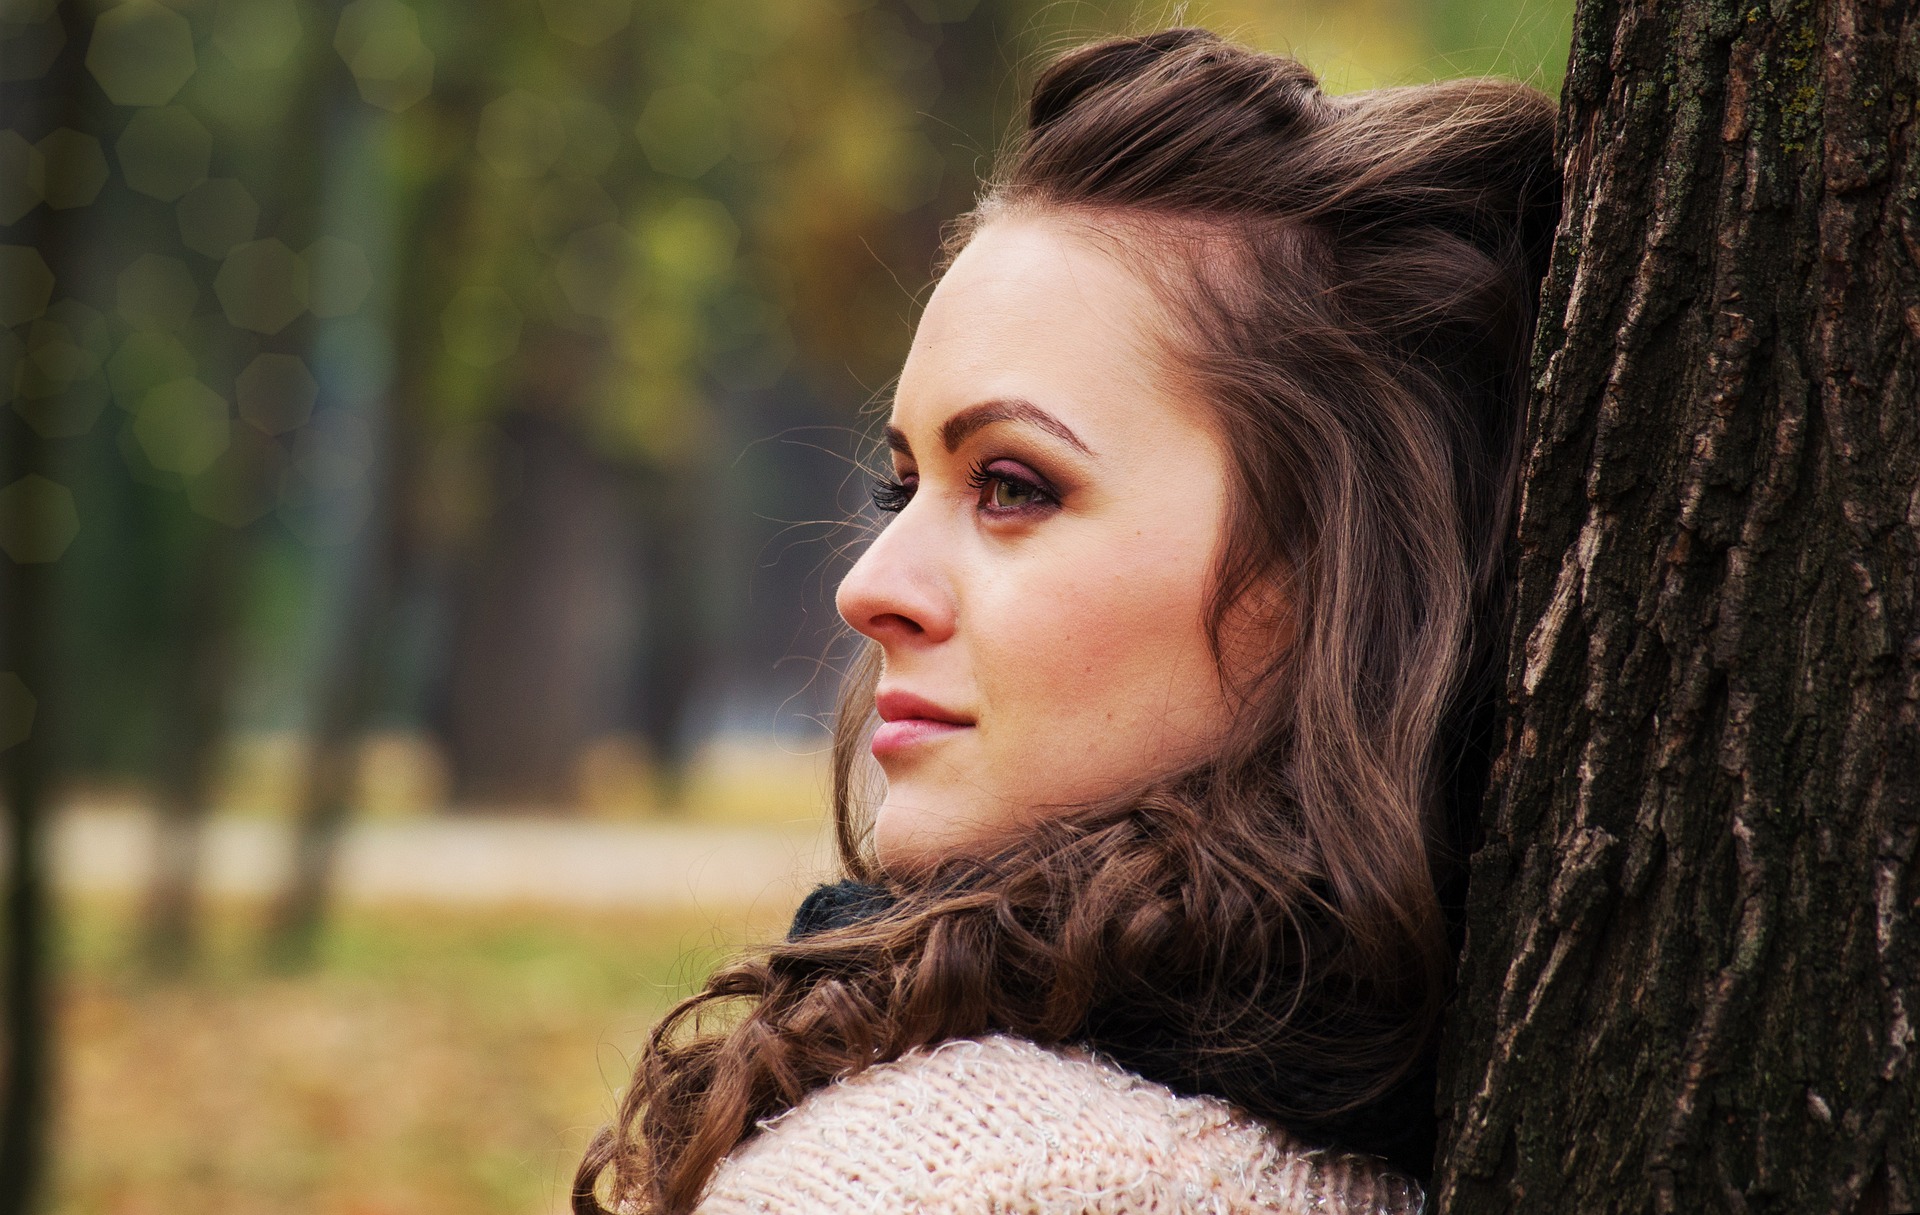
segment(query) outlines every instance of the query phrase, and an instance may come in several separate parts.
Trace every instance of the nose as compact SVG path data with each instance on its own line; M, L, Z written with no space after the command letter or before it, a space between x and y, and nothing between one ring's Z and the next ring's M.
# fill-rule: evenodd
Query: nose
M849 626L891 651L902 646L939 643L954 634L955 609L950 580L942 567L940 538L909 509L892 518L841 581L836 596L836 608Z

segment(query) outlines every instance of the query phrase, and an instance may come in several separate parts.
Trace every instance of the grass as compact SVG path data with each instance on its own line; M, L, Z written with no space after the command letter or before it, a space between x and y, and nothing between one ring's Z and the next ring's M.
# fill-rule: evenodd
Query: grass
M453 1215L542 1215L562 1211L573 1168L593 1130L605 1121L652 1020L732 947L779 931L786 908L720 917L577 914L542 910L349 909L335 918L313 971L289 977L262 972L253 962L256 909L229 905L212 910L201 963L188 978L160 982L142 973L129 948L137 924L129 908L95 902L65 909L53 1209L61 1215Z

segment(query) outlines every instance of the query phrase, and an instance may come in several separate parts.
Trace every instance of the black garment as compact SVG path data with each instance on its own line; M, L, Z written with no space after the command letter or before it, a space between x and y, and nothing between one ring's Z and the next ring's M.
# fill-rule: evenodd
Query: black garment
M883 912L894 904L895 898L884 887L852 881L817 886L800 904L788 934L788 940L797 940L815 933L848 926Z
M1225 1063L1168 1036L1166 1028L1147 1019L1108 1016L1089 1025L1084 1044L1124 1068L1183 1095L1219 1097L1259 1116L1274 1103L1270 1094L1310 1091L1323 1086L1308 1074L1291 1072L1278 1062L1264 1068ZM1304 1125L1293 1119L1275 1119L1306 1144L1371 1154L1429 1189L1438 1122L1433 1109L1436 1084L1435 1056L1430 1051L1420 1067L1380 1099L1335 1118ZM788 935L789 940L853 924L889 910L897 901L884 887L849 881L817 887L800 905Z

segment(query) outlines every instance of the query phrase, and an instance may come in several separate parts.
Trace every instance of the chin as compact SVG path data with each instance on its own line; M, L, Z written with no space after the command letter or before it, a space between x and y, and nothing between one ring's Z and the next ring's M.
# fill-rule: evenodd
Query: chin
M984 847L998 832L984 814L933 808L953 805L960 799L935 795L915 797L907 790L891 789L876 814L873 835L875 854L881 868L891 874L908 875Z
M894 875L905 875L925 868L943 858L949 850L939 838L938 820L924 810L898 806L889 801L880 807L874 822L873 843L876 858L884 871Z

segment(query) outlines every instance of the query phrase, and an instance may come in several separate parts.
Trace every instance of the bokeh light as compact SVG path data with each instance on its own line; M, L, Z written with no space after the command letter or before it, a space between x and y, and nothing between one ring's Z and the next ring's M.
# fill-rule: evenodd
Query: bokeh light
M0 39L0 82L39 80L45 75L65 45L66 36L62 23L56 14L54 0L13 0L5 15L5 37Z
M74 495L67 487L38 474L30 474L0 489L0 549L20 565L57 562L80 532L80 520ZM0 728L0 742L4 741L4 730Z
M227 447L201 472L187 480L186 493L189 506L197 514L231 528L241 528L267 515L277 504L286 455L278 443L250 427L233 427Z
M132 424L133 435L154 469L190 475L205 471L230 444L231 424L228 403L198 379L186 378L164 383L150 390L142 400Z
M733 117L731 146L733 158L745 164L760 164L773 160L786 150L794 134L794 119L787 96L767 82L755 79L746 81L732 92L729 101Z
M979 0L906 0L907 8L923 22L930 24L962 22L970 17L978 6Z
M738 392L772 388L789 366L796 349L783 310L776 302L756 293L734 292L713 309L714 328L704 365L719 383Z
M541 6L549 28L557 37L585 46L597 45L626 27L631 19L632 0L541 0Z
M263 72L282 66L297 47L302 35L302 25L295 0L220 0L214 16L212 42L234 65L246 71Z
M898 13L874 7L859 17L862 41L868 53L890 77L906 103L917 108L931 105L938 97L943 85L934 61L934 47L928 40L911 31Z
M250 159L248 144L258 147L254 140L269 140L294 120L295 104L311 97L303 88L303 73L295 69L306 61L303 56L278 69L246 70L221 64L218 70L203 68L183 92L181 102L212 125L245 136L245 141L229 145L227 149Z
M96 20L85 63L111 101L121 106L163 106L170 102L196 70L193 32L186 18L152 0L123 0Z
M59 393L76 381L85 379L100 372L100 360L97 353L83 346L69 327L49 317L32 323L24 343L25 359L20 370L19 393L24 398L40 398Z
M490 102L481 112L476 142L479 152L501 176L512 178L536 178L553 165L563 151L567 133L558 108L550 101L518 88Z
M267 435L285 434L306 425L312 414L318 395L318 384L302 360L294 355L270 352L258 355L236 379L236 396L240 416Z
M54 15L58 8L60 0L3 0L0 4L0 21L16 25L29 25L45 21Z
M363 487L379 454L374 435L364 420L346 411L332 411L301 431L294 445L291 462L309 486L332 495Z
M603 223L575 233L567 239L555 261L554 273L568 304L580 316L609 319L619 316L623 308L625 283L634 258L633 235L616 223Z
M107 318L78 300L65 299L53 304L28 332L16 372L14 409L39 436L62 439L87 433L105 407L109 391L101 372L112 343Z
M528 204L527 215L537 247L550 255L559 253L567 238L575 232L597 226L616 223L620 216L618 204L597 181L577 177L561 176L552 178L542 184Z
M46 165L42 151L14 130L0 130L0 224L15 224L43 201Z
M192 113L178 105L140 111L130 120L114 146L122 175L129 188L166 202L174 202L209 175L213 142L210 132Z
M108 395L104 381L96 377L74 381L59 391L43 397L33 398L23 395L13 400L13 408L32 430L44 438L53 439L75 437L89 432L106 406Z
M910 212L929 203L938 195L945 169L945 159L925 133L903 130L895 133L886 150L890 155L886 170L873 179L873 193L882 206L899 213Z
M116 301L118 314L137 329L176 332L182 329L192 317L199 297L199 289L186 265L179 258L149 253L142 255L124 269L116 280Z
M442 314L441 327L447 351L456 358L475 367L489 367L512 355L518 347L523 321L521 312L504 292L495 287L469 286L456 294Z
M281 478L279 517L303 542L320 548L348 544L365 527L372 505L368 484L379 449L366 421L345 410L327 411L298 433L289 462Z
M34 319L45 311L55 283L54 275L37 249L20 245L0 245L0 325L12 326Z
M45 313L46 323L59 326L84 354L84 363L76 378L86 378L98 372L112 349L112 324L105 315L78 299L65 298L51 304Z
M373 272L365 254L358 244L340 237L323 236L311 243L301 255L307 266L309 279L309 309L315 317L334 318L351 315L362 307L373 287Z
M372 511L369 497L355 486L348 492L320 488L312 483L304 466L298 461L296 452L296 461L288 465L281 477L277 517L292 535L308 546L318 549L335 548L349 544L362 532Z
M263 334L277 334L308 308L309 276L306 262L278 239L267 239L240 244L227 255L215 279L214 290L231 325Z
M727 112L711 91L699 84L682 84L660 89L652 95L639 119L635 132L649 163L657 171L677 178L698 179L728 155L731 144Z
M261 209L241 181L229 177L203 181L182 196L176 206L176 216L182 242L187 248L212 258L225 258L236 246L251 240L255 234Z
M170 334L153 330L138 330L124 339L106 363L105 372L114 402L129 413L135 413L149 391L161 384L195 377L199 369L195 358L179 340Z
M587 96L568 96L558 103L566 133L566 141L560 162L571 172L588 178L597 177L610 167L618 155L625 138L624 130L604 106Z
M50 209L61 210L91 205L109 178L109 167L99 141L91 135L62 126L42 138L36 146L45 159L44 198Z
M355 0L342 10L334 41L335 48L352 73L361 97L369 103L394 112L405 111L432 91L435 56L420 38L418 17L412 9L396 0Z
M8 328L0 328L0 400L12 400L17 390L18 380L25 358L25 344L15 330Z
M659 213L647 227L648 264L655 273L690 286L707 286L720 282L731 270L742 233L726 207L715 199L689 197L677 201Z

